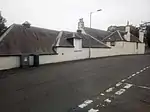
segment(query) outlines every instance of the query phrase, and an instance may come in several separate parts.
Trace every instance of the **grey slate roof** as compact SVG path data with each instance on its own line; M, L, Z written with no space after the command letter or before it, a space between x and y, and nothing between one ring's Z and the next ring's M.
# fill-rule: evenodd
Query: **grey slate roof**
M90 48L88 47L95 48L110 48L102 42L97 40L96 39L91 37L90 35L80 34L80 35L82 38L83 47L86 48Z
M9 31L3 34L1 38L3 37L4 38L0 40L0 55L12 55L33 54L53 54L56 52L54 52L52 47L55 40L59 32L57 31L45 29L41 28L33 27L28 28L22 25L14 24L11 27L11 29L8 29Z
M120 41L127 41L124 37L124 35L127 33L125 32L116 30L116 31L113 32L109 35L105 37L102 41L105 42ZM138 37L137 37L132 34L131 34L130 38L130 42L136 42L141 43L141 42Z
M132 39L129 41L134 42L142 43L139 39L138 37L137 37L132 34L131 35L130 39Z
M120 41L126 41L122 35L123 34L119 32L121 31L116 30L118 31L115 31L109 35L105 37L102 41L105 42Z
M101 41L102 40L107 36L112 33L107 31L91 28L85 27L84 26L84 31L88 34L92 36Z
M57 46L62 47L74 47L73 44L73 40L72 42L68 41L70 40L68 39L73 37L73 33L71 32L66 31L62 31L62 33L59 38L60 38L59 43L59 45Z
M84 34L75 32L71 32L63 31L62 36L60 38L59 46L62 47L74 47L73 44L73 38L82 39L82 47L85 48L90 48L88 47L95 48L110 48L102 42L97 40L93 38L89 35Z

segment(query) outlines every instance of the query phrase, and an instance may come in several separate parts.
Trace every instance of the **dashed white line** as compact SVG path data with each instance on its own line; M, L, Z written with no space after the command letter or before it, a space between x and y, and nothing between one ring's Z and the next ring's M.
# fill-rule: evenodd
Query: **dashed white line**
M127 84L123 87L126 89L130 89L128 88L132 87L132 84L125 83Z
M116 87L120 86L122 83L120 82L116 84Z
M113 87L108 89L107 88L106 92L110 92L115 88Z
M87 111L90 112L98 112L100 110L96 109L93 109L93 108Z
M130 88L134 85L132 84L126 83L122 83L124 82L129 79L130 79L138 74L139 74L145 70L149 68L150 68L150 66L148 66L144 68L140 70L140 71L133 74L126 79L121 80L121 82L118 82L115 86L115 87L113 87L112 87L104 91L107 92L107 93L113 91L115 88L116 87L118 87L123 84L125 84L125 86L118 91L113 94L116 95L120 95L124 93L126 91L128 91L126 90ZM87 100L82 103L83 104L78 105L78 107L83 108L87 106L92 103L93 103L93 100ZM88 110L88 112L97 112L100 110L96 109L90 108L92 109ZM105 98L107 99L103 100L104 102L111 103L112 102L109 98ZM150 91L150 87L140 86L138 86L138 87L146 89L149 89ZM100 106L105 107L105 105L100 103L100 104L96 106L98 107ZM100 93L101 97L102 96L106 95L104 93ZM96 98L99 99L99 97Z
M102 96L104 96L104 93L99 94Z
M116 95L120 95L126 91L125 89L120 89L119 91L115 92Z
M128 79L132 78L132 75L128 77Z
M150 87L142 86L137 86L144 89L149 89L150 91Z
M104 102L111 103L111 101L109 98L103 101L106 101Z
M126 81L126 79L124 79L120 82L122 82Z
M143 70L140 70L140 72L143 72Z
M132 74L132 78L133 77L137 74Z
M83 101L85 102L79 105L78 106L78 107L83 108L87 106L88 105L94 101L91 100L85 100L87 101Z

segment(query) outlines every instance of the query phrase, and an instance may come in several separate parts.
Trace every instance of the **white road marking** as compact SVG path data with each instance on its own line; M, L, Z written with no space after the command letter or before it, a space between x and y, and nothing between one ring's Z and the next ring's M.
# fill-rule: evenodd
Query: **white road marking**
M143 72L143 70L140 70L140 72Z
M116 95L120 95L124 93L126 91L128 91L126 90L130 88L134 85L132 84L126 83L122 83L129 79L133 77L147 69L150 68L150 66L148 66L142 69L138 72L137 72L134 74L133 74L126 79L124 79L120 82L118 82L115 86L116 87L111 87L111 88L108 89L104 92L110 92L114 90L112 89L116 89L114 88L119 86L121 85L124 84L126 85L121 89L113 94L115 96ZM82 103L83 104L78 105L78 107L83 108L87 106L92 103L93 103L93 100L87 100ZM108 97L104 100L103 101L103 103L105 103L104 102L111 103L112 102ZM89 112L97 112L100 110L96 109L98 110L91 108L91 109L87 111ZM150 87L140 86L136 86L144 89L149 89L150 91ZM105 107L105 105L104 104L102 106L101 102L100 104L95 107L98 107L100 106ZM99 95L103 96L106 94L102 93ZM98 99L99 99L99 97L95 98Z
M132 74L132 78L133 77L137 74Z
M124 79L120 82L122 82L126 81L126 79Z
M116 95L120 95L126 91L125 89L120 89L119 91L115 92Z
M99 94L102 96L104 96L104 93Z
M103 100L108 103L111 103L111 101L108 97L108 99Z
M128 77L128 79L132 78L132 75Z
M93 109L93 108L87 111L90 112L98 112L100 110L96 109Z
M79 105L78 106L78 107L83 108L87 106L88 105L94 101L91 100L85 100L87 101L83 101L85 102Z
M150 87L142 86L137 86L144 89L149 89L150 91Z
M127 84L126 82L126 85L123 87L126 89L130 89L128 88L132 87L132 84Z
M122 83L120 82L116 84L116 87L120 86Z
M110 92L115 88L113 87L108 89L107 88L106 92Z

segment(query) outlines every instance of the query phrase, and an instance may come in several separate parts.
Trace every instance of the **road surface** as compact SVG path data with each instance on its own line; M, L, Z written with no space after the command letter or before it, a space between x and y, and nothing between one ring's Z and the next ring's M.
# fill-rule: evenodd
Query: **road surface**
M150 55L136 55L132 56L122 56L97 59L87 60L68 62L56 64L47 65L36 68L17 69L6 71L0 72L0 106L1 112L100 112L150 112Z

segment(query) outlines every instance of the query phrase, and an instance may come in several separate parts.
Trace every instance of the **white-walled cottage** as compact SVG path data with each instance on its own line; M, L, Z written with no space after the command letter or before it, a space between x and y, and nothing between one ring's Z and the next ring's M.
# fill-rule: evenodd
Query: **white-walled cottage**
M127 26L120 28L124 30L117 30L113 32L106 31L90 28L84 26L84 24L83 19L80 19L78 25L79 25L78 29L83 30L81 31L85 34L91 35L90 36L94 37L98 40L104 42L107 46L111 47L111 55L115 55L132 54L144 54L145 50L145 43L143 42L144 38L144 30L143 32L141 28L139 31L139 37L134 36L131 32L130 29L130 28L132 26L128 25Z
M24 25L13 24L13 25L9 27L5 33L1 36L0 41L0 70L13 68L17 67L32 66L37 66L43 64L53 63L67 61L84 59L91 58L93 55L92 49L111 49L108 46L94 38L88 35L84 34L79 30L77 31L79 32L58 31L50 30L41 28L33 27L29 25L23 24ZM103 55L103 53L100 54Z
M10 69L11 68L31 66L36 66L44 64L54 63L68 61L84 59L100 57L119 55L136 54L143 54L145 50L145 45L143 42L143 37L144 35L142 31L140 30L139 34L139 38L130 33L130 27L126 25L126 31L120 31L118 30L114 32L110 32L91 28L85 27L84 24L83 19L80 19L77 32L59 31L52 30L34 27L33 28L30 24L26 23L22 25L14 24L10 26L7 30L0 38L0 70Z

